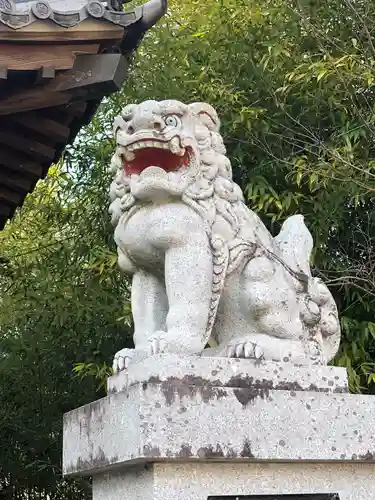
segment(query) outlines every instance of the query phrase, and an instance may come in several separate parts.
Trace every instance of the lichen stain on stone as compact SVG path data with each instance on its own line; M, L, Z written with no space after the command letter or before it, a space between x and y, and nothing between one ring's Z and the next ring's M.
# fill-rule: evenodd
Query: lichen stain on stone
M106 467L119 461L118 456L116 455L108 459L105 454L103 448L99 447L97 455L90 454L90 458L85 460L80 457L77 461L75 465L71 465L66 467L64 473L69 474L80 472L88 471L100 468Z
M243 458L255 458L251 450L251 444L249 440L245 440L240 456Z
M269 396L269 390L282 390L291 391L291 395L294 396L296 391L332 392L339 393L344 393L348 391L344 387L324 388L317 387L314 383L307 387L301 386L298 382L282 381L275 383L271 380L265 379L255 379L251 376L237 376L231 377L226 383L219 380L208 380L198 376L190 375L186 375L182 378L176 377L172 377L162 380L157 376L152 376L146 381L142 383L143 390L146 390L149 384L157 385L161 387L167 406L171 406L177 398L180 400L184 397L192 399L199 394L204 402L207 403L215 399L220 399L227 396L227 392L224 388L231 388L235 389L235 395L240 397L243 401L246 396L237 391L240 389L245 389L249 391L248 395L249 399L248 402L258 397L264 398Z
M335 387L333 390L327 387L325 388L318 388L315 384L311 384L307 387L303 387L298 382L286 381L281 381L275 384L272 380L264 379L255 379L251 376L235 376L225 383L225 387L241 388L245 389L254 388L254 387L260 389L266 386L268 390L274 390L299 391L327 392L344 393L348 391L342 387Z
M220 445L218 443L215 450L212 446L206 447L202 447L197 450L197 454L199 458L224 458L225 456L223 451Z
M261 397L263 399L268 396L268 391L263 390L259 390L254 388L255 389L234 389L234 394L236 398L239 402L244 408L250 403L254 401L257 397Z
M177 453L178 458L189 458L193 456L192 450L190 445L182 445L180 450L178 454Z
M366 454L362 454L357 457L361 460L374 462L375 460L375 453L368 450Z
M237 458L237 452L233 449L228 449L227 453L226 454L226 458L231 459Z
M174 377L170 377L162 382L158 377L150 377L148 383L153 384L157 384L160 385L167 405L171 406L177 397L180 401L184 396L190 399L196 397L198 393L206 404L207 403L214 399L220 399L227 396L227 392L219 387L223 384L218 381L209 381L201 377L190 375L186 375L182 378ZM147 388L147 383L143 383L143 388L145 389L144 384Z
M94 415L99 418L100 421L105 413L105 401L101 400L98 400L86 405L83 407L83 411L84 415L88 418L90 418Z
M265 379L261 380L256 380L252 382L252 385L242 388L234 389L234 394L238 401L245 407L251 402L252 402L259 397L263 399L269 398L269 392L273 387L273 382Z
M143 455L147 457L160 457L161 455L160 449L158 447L149 445L144 445L143 448Z

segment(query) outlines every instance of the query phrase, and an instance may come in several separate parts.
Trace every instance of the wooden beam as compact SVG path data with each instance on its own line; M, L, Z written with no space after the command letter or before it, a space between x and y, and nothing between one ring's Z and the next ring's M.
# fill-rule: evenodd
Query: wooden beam
M65 74L56 79L51 83L51 87L61 92L62 91L72 90L84 87L88 90L90 98L103 97L119 90L127 76L128 68L128 62L126 58L120 54L99 54L101 55L77 56L73 69Z
M54 121L59 121L59 123L69 127L74 118L80 119L84 116L87 106L87 101L74 101L58 107L51 107L39 110L38 114Z
M51 67L57 70L64 70L73 68L76 55L81 54L97 54L101 44L90 44L80 43L72 44L45 44L47 45L21 43L15 44L0 42L0 67L4 67L10 70L38 70L44 67Z
M1 146L0 151L0 173L3 165L8 169L20 174L21 175L25 175L34 179L42 177L47 169L49 164L37 162L33 159L28 158L21 153L17 151L11 149L5 146Z
M77 56L73 70L61 73L51 82L43 86L37 86L29 90L25 90L3 98L0 102L0 116L67 104L73 100L86 100L99 99L120 89L126 77L128 66L127 59L120 54L100 54L102 55Z
M123 38L125 31L123 27L106 22L102 20L87 19L75 27L68 28L64 28L45 21L38 21L19 30L12 29L0 23L0 40L11 41L47 42L92 41L105 41L120 42Z
M6 169L5 169L0 166L0 184L12 189L13 190L21 191L22 193L29 192L32 187L33 187L34 183L33 181L22 176L15 174L11 173Z
M86 96L86 91L80 92L57 92L53 90L48 90L47 86L39 86L29 90L25 90L13 95L3 98L0 102L0 116L3 116L11 114L37 110L45 108L63 105L68 103L74 98L79 99Z
M56 139L56 142L64 141L67 140L70 134L70 128L62 124L57 121L53 120L43 117L40 113L36 112L30 112L28 113L19 113L12 115L8 119L27 128L31 130L39 133L48 137L52 137ZM0 127L5 126L0 123Z
M32 158L38 158L44 160L48 160L52 161L54 157L55 153L55 149L52 148L38 142L26 138L19 135L14 132L8 131L1 131L0 138L0 144L11 147L13 149L29 156ZM0 157L1 159L1 152Z
M16 191L11 190L4 187L0 184L0 200L4 200L12 205L14 205L19 206L23 201L25 197L26 193L22 193L22 194Z
M35 84L42 83L46 80L50 80L54 78L55 78L55 76L56 72L54 67L41 67L43 68L39 69L35 80Z
M75 118L79 119L83 117L86 111L87 107L87 102L81 102L83 101L79 102L71 102L66 105L65 110L68 113L69 123Z
M4 218L7 219L11 214L14 209L7 204L3 202L0 202L0 220ZM0 229L1 227L1 222L0 224Z

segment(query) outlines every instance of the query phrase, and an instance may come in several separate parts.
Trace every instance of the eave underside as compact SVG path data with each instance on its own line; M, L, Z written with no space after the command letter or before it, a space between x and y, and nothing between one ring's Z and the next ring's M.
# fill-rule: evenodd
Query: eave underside
M111 32L103 34L104 40L68 40L61 42L54 40L46 42L10 42L0 41L0 231L13 215L17 207L21 206L28 193L32 192L38 180L44 178L50 166L58 161L66 146L72 142L82 126L90 122L92 116L103 97L117 91L125 80L127 67L127 56L120 53L111 53L116 45L122 41L123 32L116 28Z

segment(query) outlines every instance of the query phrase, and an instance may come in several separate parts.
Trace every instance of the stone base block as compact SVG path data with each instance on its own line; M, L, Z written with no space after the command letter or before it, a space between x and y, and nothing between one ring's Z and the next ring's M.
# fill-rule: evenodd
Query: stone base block
M113 471L95 476L93 482L93 500L205 500L223 498L223 500L241 500L241 496L245 496L246 500L251 500L249 496L254 495L254 500L260 500L264 494L266 500L283 500L275 495L297 495L284 500L304 500L304 495L318 495L315 500L375 500L375 464L347 464L332 463L326 464L304 463L213 463L156 463L149 466ZM311 500L315 497L306 497Z
M109 394L124 391L136 384L163 384L164 386L182 383L187 386L233 387L241 388L263 387L264 389L333 392L348 392L348 385L346 369L337 367L320 365L302 366L290 363L262 362L246 359L221 358L209 357L191 357L167 354L169 355L156 355L130 365L129 369L109 378L107 388Z
M109 383L124 389L105 398L66 414L64 420L64 442L63 465L65 474L95 474L118 467L166 461L173 462L219 461L224 462L291 461L350 461L375 462L375 438L374 431L375 397L348 394L343 375L343 369L330 367L297 367L287 364L266 363L256 364L247 360L185 358L179 359L163 355L156 361L152 359L135 365L129 370L127 384L122 388L118 378Z

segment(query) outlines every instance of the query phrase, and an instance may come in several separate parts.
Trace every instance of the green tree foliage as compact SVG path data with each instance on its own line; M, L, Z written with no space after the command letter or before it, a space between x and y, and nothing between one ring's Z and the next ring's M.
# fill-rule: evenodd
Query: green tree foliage
M130 343L131 332L128 282L117 272L115 250L107 212L108 160L114 145L110 130L113 118L126 103L148 99L176 98L185 101L207 101L215 105L222 119L222 131L233 166L235 178L244 190L248 205L259 213L274 235L287 215L302 212L316 242L313 263L314 273L328 282L340 309L343 339L336 363L348 367L352 391L374 392L375 311L375 235L374 60L375 52L372 29L375 24L375 4L362 0L309 0L214 0L182 2L173 1L168 16L144 40L124 90L102 104L93 121L66 154L64 164L53 168L46 182L41 183L12 223L0 234L0 331L2 342L0 384L3 405L0 409L0 486L6 498L21 498L21 492L47 491L51 499L87 497L88 483L64 483L61 478L61 413L99 397L113 352Z

